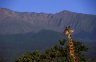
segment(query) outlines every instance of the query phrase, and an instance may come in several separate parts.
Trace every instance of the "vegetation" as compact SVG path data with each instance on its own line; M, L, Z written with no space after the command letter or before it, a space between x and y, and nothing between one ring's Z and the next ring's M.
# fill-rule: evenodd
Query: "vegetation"
M61 40L59 40L59 44L56 45L51 48L50 48L44 51L46 52L42 53L41 53L37 50L33 52L28 52L21 57L16 60L15 62L72 62L72 61L69 55L69 51L68 46L65 39ZM85 52L89 49L87 48L86 48L84 44L82 42L74 41L75 52L79 62L87 62L86 57L85 59L84 52Z

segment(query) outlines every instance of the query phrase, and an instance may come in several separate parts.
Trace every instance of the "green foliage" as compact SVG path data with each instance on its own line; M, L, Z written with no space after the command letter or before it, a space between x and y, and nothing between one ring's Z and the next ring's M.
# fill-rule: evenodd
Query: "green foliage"
M75 43L74 41L75 50L76 56L77 56L79 61L84 62L88 62L84 55L84 52L87 52L88 48L86 47L85 46L82 42L80 42L76 41Z
M54 46L55 47L50 48L44 51L46 52L42 53L38 52L40 51L28 52L18 59L17 58L16 62L72 62L72 58L70 58L68 46L68 44L67 44L65 39L61 40L59 40L59 44ZM77 57L79 62L87 62L86 57L85 59L84 52L85 52L89 49L85 47L85 44L84 46L82 42L75 41L77 42L74 42L74 45L76 56Z
M29 52L25 53L22 57L15 61L18 62L38 62L39 61L40 55L39 51L35 51L31 53L32 52Z

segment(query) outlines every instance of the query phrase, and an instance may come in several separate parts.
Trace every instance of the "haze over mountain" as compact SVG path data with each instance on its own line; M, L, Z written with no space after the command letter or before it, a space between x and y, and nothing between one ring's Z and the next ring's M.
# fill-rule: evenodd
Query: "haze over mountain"
M65 10L57 13L55 14L40 13L28 12L16 12L8 9L2 8L0 10L0 45L1 49L0 51L2 54L3 57L5 55L7 58L8 60L9 56L10 56L12 60L13 56L15 57L20 54L20 52L33 49L37 48L38 49L44 49L42 48L51 46L56 43L56 40L59 40L61 37L62 39L63 31L65 27L70 25L75 31L73 34L73 38L75 39L79 39L87 41L92 41L94 43L95 40L96 42L96 15L85 14L77 13ZM24 49L24 50L22 49L23 47ZM94 50L93 48L92 52ZM14 52L15 50L15 54ZM95 50L94 52L96 52Z

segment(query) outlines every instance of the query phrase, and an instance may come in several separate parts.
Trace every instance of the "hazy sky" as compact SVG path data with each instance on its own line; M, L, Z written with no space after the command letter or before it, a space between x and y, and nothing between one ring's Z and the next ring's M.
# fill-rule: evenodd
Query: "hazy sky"
M96 0L0 0L0 7L3 8L9 8L9 9L21 12L39 12L52 13L61 12L59 11L67 10L75 12L83 13L92 14L96 14Z

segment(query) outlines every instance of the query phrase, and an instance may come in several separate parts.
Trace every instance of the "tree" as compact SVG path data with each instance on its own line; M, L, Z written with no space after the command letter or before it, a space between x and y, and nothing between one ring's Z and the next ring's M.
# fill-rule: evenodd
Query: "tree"
M65 39L61 40L59 40L59 44L58 44L53 47L46 50L45 51L44 53L40 53L39 51L29 52L28 52L18 59L17 58L16 62L71 62L71 57L70 59L68 44L67 44ZM88 48L87 49L83 43L78 41L74 41L74 44L76 56L78 58L79 62L87 62L86 57L85 59L84 52L85 52L89 49Z
M37 51L32 52L28 52L23 55L23 56L16 60L16 62L37 62L40 60L39 57L40 59L40 55L39 51L35 50Z
M82 42L76 41L74 43L76 56L77 56L79 61L84 62L88 62L86 58L85 57L84 52L87 52L88 49Z

